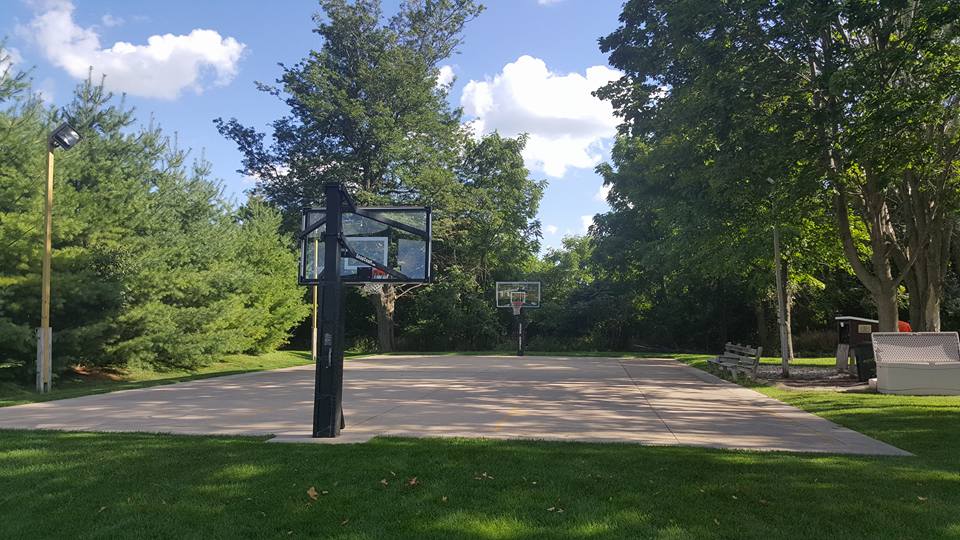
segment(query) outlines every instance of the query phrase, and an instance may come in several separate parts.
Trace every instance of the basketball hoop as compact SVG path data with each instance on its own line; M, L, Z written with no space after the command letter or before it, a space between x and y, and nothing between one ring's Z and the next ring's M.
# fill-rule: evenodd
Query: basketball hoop
M521 300L519 301L515 301L511 302L511 306L513 311L514 316L519 316L521 313L524 303L525 302Z

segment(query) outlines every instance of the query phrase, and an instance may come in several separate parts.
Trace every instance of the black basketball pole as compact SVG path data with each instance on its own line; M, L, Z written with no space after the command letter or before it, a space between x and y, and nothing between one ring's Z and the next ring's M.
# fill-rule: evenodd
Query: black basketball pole
M523 317L522 312L516 315L517 327L517 339L518 337L517 346L517 356L524 356L523 329Z
M343 197L350 197L343 190L340 182L325 183L326 210L325 229L323 235L325 252L322 279L321 311L319 352L316 365L313 429L313 438L332 438L338 436L343 425L342 407L343 357L343 322L342 283L340 274L341 264L341 251L340 240L342 224L342 211Z

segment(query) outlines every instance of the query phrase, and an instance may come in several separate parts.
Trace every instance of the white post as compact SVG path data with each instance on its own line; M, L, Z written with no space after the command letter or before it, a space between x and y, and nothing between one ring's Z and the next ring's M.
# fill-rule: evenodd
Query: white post
M775 222L774 227L774 256L776 287L776 292L778 303L778 324L782 364L782 377L789 378L789 345L787 336L786 317L786 296L780 248L779 227Z

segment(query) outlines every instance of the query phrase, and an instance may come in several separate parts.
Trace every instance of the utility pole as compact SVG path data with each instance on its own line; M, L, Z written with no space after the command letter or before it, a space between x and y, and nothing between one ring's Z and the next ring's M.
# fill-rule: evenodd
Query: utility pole
M42 260L41 323L38 334L37 392L44 393L51 391L52 367L52 331L50 324L51 280L52 240L52 210L54 198L54 146L52 137L47 140L47 176L45 210L45 225L44 248Z
M41 313L41 324L37 332L37 372L36 383L38 392L45 393L51 391L52 381L52 329L50 325L52 246L52 216L54 197L54 149L58 147L69 151L80 139L79 133L67 123L63 123L47 137L47 161L45 213L45 225L44 248L42 260Z

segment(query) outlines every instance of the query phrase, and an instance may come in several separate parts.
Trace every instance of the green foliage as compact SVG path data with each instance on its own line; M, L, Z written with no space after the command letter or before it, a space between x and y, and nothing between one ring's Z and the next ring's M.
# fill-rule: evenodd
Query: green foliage
M598 92L625 118L612 168L604 172L628 203L638 204L641 195L665 196L666 206L652 202L658 215L667 217L669 234L682 233L676 244L700 250L713 246L729 253L727 260L748 273L755 253L750 244L770 215L794 237L786 240L800 273L811 274L819 264L849 265L876 301L882 328L896 326L896 292L903 277L911 293L911 313L926 318L924 325L940 326L938 312L950 228L955 218L958 153L956 86L960 80L957 17L960 12L959 2L850 2L789 3L632 0L624 5L620 28L601 40L601 48L625 75ZM772 193L778 212L763 211L768 192L765 177L778 181ZM732 250L716 239L732 240ZM682 235L690 227L696 234Z
M116 366L145 363L161 369L198 367L229 353L269 351L285 342L290 328L306 315L295 279L295 257L279 233L280 215L255 201L238 210L223 199L219 186L209 179L209 166L201 161L189 167L186 151L174 147L157 126L137 127L133 112L100 87L88 81L78 87L74 101L61 111L49 110L29 94L27 82L1 84L0 102L7 106L0 113L0 260L0 376L25 379L32 369L35 344L33 329L38 323L42 236L46 133L65 118L80 130L83 140L69 152L56 150L53 258L52 318L55 368L61 372L67 365Z
M454 52L464 25L482 10L472 0L404 1L395 17L383 22L380 0L323 0L314 19L323 45L294 66L286 67L276 85L259 85L260 89L283 100L290 114L272 123L272 144L264 144L265 135L241 124L237 119L215 121L222 135L236 142L242 153L244 172L259 179L255 192L282 210L291 231L298 223L298 212L302 207L321 204L323 182L342 181L361 204L433 204L449 190L459 141L465 136L460 126L460 112L449 107L446 88L437 86L438 62Z
M342 182L360 204L427 205L433 207L433 273L439 280L434 287L418 291L387 285L365 290L377 313L364 313L364 321L349 314L348 340L362 344L363 335L350 335L358 326L366 330L366 317L376 317L380 350L393 349L393 325L400 325L400 344L424 350L466 343L489 347L503 331L490 326L495 319L490 300L495 279L516 279L523 274L539 249L540 225L535 218L545 183L530 179L521 154L527 138L511 139L495 134L477 138L461 125L461 111L450 106L447 86L438 86L439 62L453 54L460 42L464 25L483 11L473 0L410 0L401 2L396 16L383 18L380 0L323 0L315 19L322 44L294 66L286 67L275 85L260 85L260 89L284 101L290 114L273 122L269 136L232 119L215 121L221 134L235 142L243 155L243 171L259 179L254 193L282 212L288 232L299 226L299 209L322 204L322 185L328 181Z
M420 351L483 350L495 348L504 333L487 287L482 287L473 277L458 267L449 267L437 280L435 284L418 294L413 300L410 308L399 311L399 322L402 329L400 344L403 349Z

